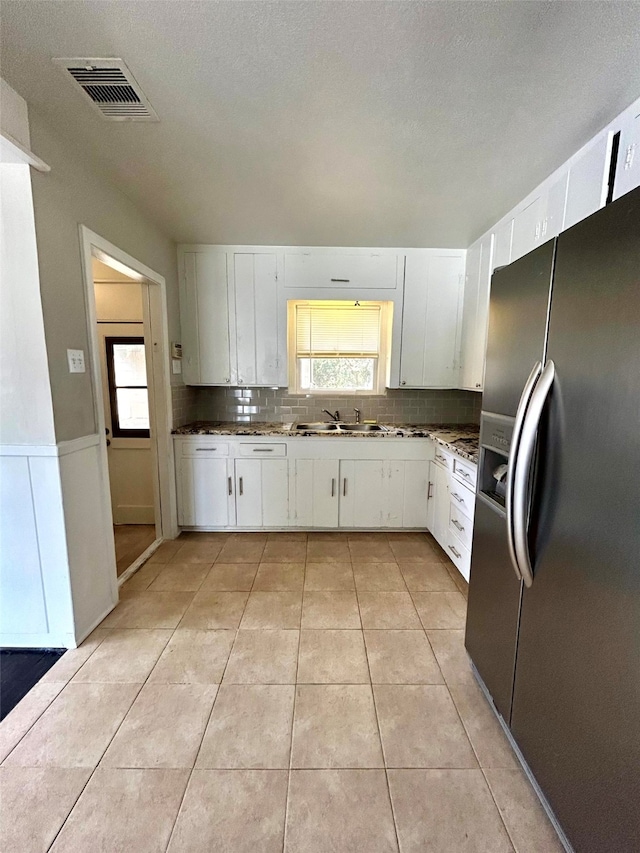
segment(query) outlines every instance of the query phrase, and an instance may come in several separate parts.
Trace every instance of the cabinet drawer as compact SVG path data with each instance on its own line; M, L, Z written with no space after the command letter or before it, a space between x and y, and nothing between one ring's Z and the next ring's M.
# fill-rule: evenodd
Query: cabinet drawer
M450 484L450 496L452 500L452 504L458 507L464 514L473 520L475 508L475 494L467 488L461 488L458 481L452 478Z
M453 472L453 459L451 455L442 449L440 445L436 444L435 453L435 459L436 463L448 470Z
M285 288L334 289L351 289L355 288L374 289L397 289L399 257L393 254L376 255L339 253L319 253L286 253L285 258Z
M473 523L471 518L461 511L452 500L450 505L449 526L450 532L454 534L467 548L471 548Z
M456 458L453 459L453 473L455 478L466 485L470 488L475 490L477 471L477 467L470 463L463 462Z
M185 457L205 458L212 457L227 457L229 454L229 447L228 443L215 441L215 436L209 440L187 441L180 441L181 449L180 456Z
M445 551L456 567L467 581L469 580L470 570L471 553L469 549L462 544L459 539L450 532L447 542L447 546Z
M285 443L240 443L239 448L239 455L243 457L267 458L274 457L285 457L287 454L287 447Z

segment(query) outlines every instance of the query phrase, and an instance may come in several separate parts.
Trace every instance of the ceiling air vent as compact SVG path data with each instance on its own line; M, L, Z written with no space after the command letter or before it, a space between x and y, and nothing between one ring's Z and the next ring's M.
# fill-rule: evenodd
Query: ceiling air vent
M105 119L112 121L159 121L158 117L130 71L122 60L117 58L64 58L52 60L69 74L80 90Z

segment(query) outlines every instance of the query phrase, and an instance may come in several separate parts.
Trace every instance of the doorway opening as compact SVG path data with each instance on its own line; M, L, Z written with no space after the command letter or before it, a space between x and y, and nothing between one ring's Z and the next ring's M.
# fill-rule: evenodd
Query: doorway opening
M153 481L154 475L151 448L149 400L149 380L145 351L148 333L145 329L143 303L145 285L93 256L92 265L100 355L102 402L104 414L117 576L121 576L157 540Z
M175 515L175 487L171 473L173 466L171 425L169 364L165 285L163 278L86 228L81 227L90 335L96 418L102 446L102 471L105 519L114 543L113 566L118 585L122 585L149 557L165 538L174 538L177 534Z

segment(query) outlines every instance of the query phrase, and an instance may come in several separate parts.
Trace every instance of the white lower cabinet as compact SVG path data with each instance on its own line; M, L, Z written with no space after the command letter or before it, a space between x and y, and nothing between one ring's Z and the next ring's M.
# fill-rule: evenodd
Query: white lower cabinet
M195 455L177 458L178 524L187 527L223 527L235 525L235 503L233 499L233 461L226 458L206 457L202 458Z
M290 525L307 528L337 528L339 519L339 488L340 466L339 460L321 459L294 459L289 461L289 488L291 512Z
M474 487L476 474L476 465L467 461L462 461L456 456L438 448L430 469L430 494L428 514L428 526L434 537L467 581L469 580L475 498Z
M235 459L236 501L236 523L238 527L258 528L263 527L284 527L289 525L289 508L288 463L286 459Z
M433 494L433 474L440 467L433 464L433 443L427 439L349 439L344 441L306 438L246 441L225 437L222 442L212 438L178 436L175 445L179 524L184 527L211 529L251 529L296 527L306 529L432 529L433 500L429 499L430 489Z

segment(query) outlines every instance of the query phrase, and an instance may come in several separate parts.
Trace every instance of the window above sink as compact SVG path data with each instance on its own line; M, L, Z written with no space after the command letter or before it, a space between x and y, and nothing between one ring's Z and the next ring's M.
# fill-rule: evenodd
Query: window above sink
M288 334L289 384L291 393L318 394L362 394L373 395L384 394L388 378L391 328L394 303L373 301L291 300L288 304Z

